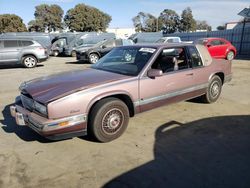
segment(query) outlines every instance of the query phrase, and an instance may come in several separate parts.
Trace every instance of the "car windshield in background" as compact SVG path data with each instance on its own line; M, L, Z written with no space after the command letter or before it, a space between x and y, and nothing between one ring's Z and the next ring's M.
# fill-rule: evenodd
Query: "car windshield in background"
M208 40L203 39L199 39L198 41L197 39L195 43L198 44L204 45L207 41Z
M156 50L156 48L140 47L120 47L114 49L109 53L98 61L95 65L92 65L92 68L107 71L125 75L134 76L138 75L143 68L145 66Z
M165 39L159 39L154 43L164 43L165 41Z

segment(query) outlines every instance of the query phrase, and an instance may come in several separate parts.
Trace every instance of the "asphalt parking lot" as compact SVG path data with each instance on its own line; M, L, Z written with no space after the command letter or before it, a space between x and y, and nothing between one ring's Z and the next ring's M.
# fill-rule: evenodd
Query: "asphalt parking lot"
M226 187L249 187L250 181L250 61L244 60L233 60L233 67L234 76L232 81L224 86L221 97L218 102L211 104L202 104L190 101L184 102L163 107L140 114L131 119L127 130L123 136L112 142L103 144L91 141L88 137L76 138L54 142L45 140L27 127L17 127L9 112L9 107L19 93L18 87L23 81L63 71L82 69L90 65L76 62L74 58L52 57L33 70L16 67L0 67L0 187L102 187L193 187Z

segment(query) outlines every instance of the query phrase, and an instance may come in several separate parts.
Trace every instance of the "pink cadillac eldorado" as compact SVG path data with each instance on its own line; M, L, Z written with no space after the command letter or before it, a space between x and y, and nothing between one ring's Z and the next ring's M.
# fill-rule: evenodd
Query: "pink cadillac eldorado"
M20 89L21 94L16 100L16 104L10 107L11 115L16 118L16 123L21 126L28 126L41 135L49 139L61 139L89 134L93 135L99 142L107 142L118 138L125 131L129 121L129 117L133 117L136 114L142 112L167 104L199 97L203 102L210 103L214 102L219 98L223 84L231 80L232 76L231 69L231 61L212 59L207 50L204 46L199 45L179 43L180 44L160 44L138 45L119 47L114 49L90 68L83 70L67 72L55 75L40 78L25 82L21 84Z

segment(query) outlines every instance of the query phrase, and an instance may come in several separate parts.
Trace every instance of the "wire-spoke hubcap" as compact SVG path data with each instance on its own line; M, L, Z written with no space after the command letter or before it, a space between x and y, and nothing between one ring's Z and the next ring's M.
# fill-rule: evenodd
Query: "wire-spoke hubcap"
M211 87L211 95L214 99L215 98L219 95L220 89L219 84L216 82L214 82Z
M112 135L117 133L121 128L124 120L124 116L121 110L115 108L110 110L104 115L104 116L102 120L102 129L105 133L106 134Z
M90 55L90 60L92 63L96 63L98 60L99 59L98 56L94 55Z
M36 60L35 59L31 57L27 57L24 62L27 67L34 67L36 64Z

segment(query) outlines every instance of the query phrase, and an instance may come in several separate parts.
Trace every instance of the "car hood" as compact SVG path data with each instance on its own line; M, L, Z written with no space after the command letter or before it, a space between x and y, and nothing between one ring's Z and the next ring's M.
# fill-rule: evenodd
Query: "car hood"
M49 76L44 77L36 79L23 83L20 87L22 93L30 95L33 99L44 104L62 97L66 96L75 92L80 91L98 86L102 84L108 83L119 80L129 78L129 76L103 71L95 69L86 69L84 70L80 70L67 72Z

